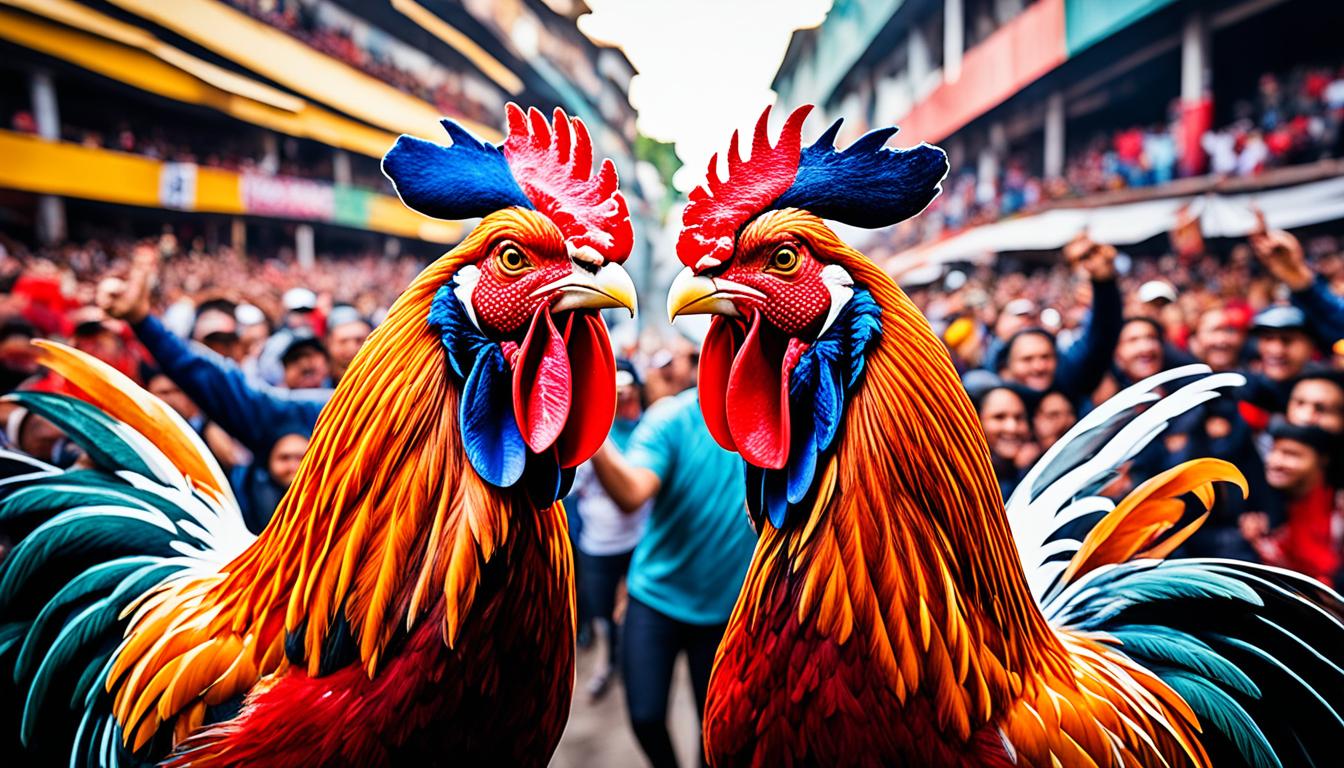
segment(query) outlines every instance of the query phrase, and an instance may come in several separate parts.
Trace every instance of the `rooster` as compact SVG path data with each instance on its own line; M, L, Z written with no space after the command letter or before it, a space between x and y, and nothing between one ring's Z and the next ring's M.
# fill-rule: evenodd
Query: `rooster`
M835 147L839 121L804 149L800 132L808 107L790 114L772 147L763 113L744 161L734 134L722 180L712 159L707 182L691 195L676 248L685 268L671 287L668 312L713 314L702 348L698 397L715 440L745 458L749 514L759 531L757 549L714 665L705 712L704 744L713 766L1050 766L1307 765L1333 761L1343 729L1344 673L1332 658L1344 647L1344 601L1319 583L1284 571L1231 561L1164 559L1199 525L1217 482L1246 487L1236 467L1214 459L1197 460L1161 473L1113 504L1098 490L1175 416L1241 380L1194 366L1164 373L1121 393L1089 414L1040 460L1004 508L981 427L943 347L912 303L880 268L843 242L822 219L875 229L913 216L933 200L949 167L941 150L924 144L903 151L883 148L896 129L873 130L842 151ZM1065 534L1085 528L1081 542Z
M0 521L17 541L0 571L0 650L11 663L21 698L20 737L39 756L80 765L226 765L547 764L566 722L573 685L575 606L566 518L559 503L578 465L598 448L612 423L616 403L614 358L599 309L635 306L634 286L620 265L632 247L632 226L609 159L594 173L591 143L583 124L557 109L552 119L508 105L508 135L500 147L480 142L448 120L451 147L403 136L384 158L384 169L407 206L438 218L484 217L462 243L430 265L409 286L359 353L319 419L301 469L266 530L250 537L223 475L203 445L175 413L106 365L62 345L42 344L42 362L79 386L95 405L61 396L23 392L14 399L55 423L86 448L89 466L64 472L39 464L0 488Z

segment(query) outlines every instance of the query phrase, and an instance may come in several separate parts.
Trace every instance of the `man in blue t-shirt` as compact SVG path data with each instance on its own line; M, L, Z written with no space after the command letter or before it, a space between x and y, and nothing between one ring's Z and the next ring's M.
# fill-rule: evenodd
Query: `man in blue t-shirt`
M627 580L629 599L623 633L622 673L625 679L628 711L638 741L655 768L678 765L665 722L675 657L685 651L699 709L703 711L712 662L738 595L757 540L745 513L745 483L741 458L719 447L705 427L694 388L661 400L649 408L629 440L624 456L608 442L593 459L593 470L611 498L625 513L633 513L650 498L654 500L646 531L634 551Z

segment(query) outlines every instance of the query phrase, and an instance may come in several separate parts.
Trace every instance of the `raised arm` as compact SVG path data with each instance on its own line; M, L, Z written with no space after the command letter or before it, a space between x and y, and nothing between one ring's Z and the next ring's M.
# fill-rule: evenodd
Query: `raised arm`
M1114 247L1094 242L1081 235L1066 247L1064 253L1069 262L1081 267L1090 278L1092 289L1092 305L1082 336L1065 350L1060 350L1056 378L1057 384L1073 398L1082 397L1094 390L1109 369L1122 325L1122 302L1116 282L1115 260L1116 252Z
M166 329L158 318L149 313L150 279L157 264L157 255L149 249L137 249L131 274L125 282L100 288L100 299L109 315L128 321L161 370L216 423L256 454L264 453L273 442L272 425L298 421L311 427L330 395L330 390L309 390L298 392L269 388L252 382L236 363L198 345L189 344Z

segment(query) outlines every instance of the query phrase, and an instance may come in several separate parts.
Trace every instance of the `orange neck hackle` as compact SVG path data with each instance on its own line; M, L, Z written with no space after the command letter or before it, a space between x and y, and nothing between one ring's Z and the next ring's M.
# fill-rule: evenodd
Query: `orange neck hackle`
M468 643L463 621L474 606L487 567L503 558L511 566L540 569L560 588L558 612L574 627L574 597L566 520L559 503L537 510L521 488L502 490L486 484L465 462L458 419L459 393L438 334L427 322L433 296L463 266L478 260L502 233L526 237L552 225L536 212L507 208L486 217L459 246L426 268L394 303L387 318L363 346L317 421L307 455L266 530L239 556L216 572L168 581L133 606L134 618L104 685L116 694L115 712L131 748L140 749L164 723L174 722L180 739L204 723L205 708L269 686L263 680L288 666L287 637L298 632L307 674L322 674L324 652L340 611L357 650L356 661L371 679L378 672L396 633L411 633L419 621L435 616L448 649ZM169 665L191 666L192 675L174 678L159 673ZM506 559L522 545L536 562L514 563ZM171 680L171 695L163 685L142 682Z
M458 420L458 387L453 383L439 338L426 322L433 297L458 269L479 259L502 230L525 234L551 224L535 212L508 208L484 219L459 246L426 268L394 303L385 322L368 338L319 419L303 464L268 528L232 571L231 579L244 596L237 621L253 623L279 609L290 632L303 625L312 672L336 611L344 611L366 667L372 674L384 646L399 626L409 629L437 601L445 602L444 638L452 646L473 598L480 569L508 537L511 506L528 505L523 494L489 487L464 464Z
M891 648L891 655L877 659L893 676L903 699L922 685L959 685L970 699L968 711L984 716L1009 695L1001 683L1056 655L1047 650L1059 646L1029 592L1013 542L979 420L942 345L915 306L881 269L842 241L819 219L803 211L784 211L773 216L807 242L821 260L841 265L882 307L880 341L867 357L864 378L848 404L842 435L835 453L818 472L818 497L807 518L780 531L766 524L738 611L751 623L774 601L759 599L771 590L784 588L783 576L798 590L797 618L842 643L858 632L867 648ZM943 676L935 666L949 664L960 669Z

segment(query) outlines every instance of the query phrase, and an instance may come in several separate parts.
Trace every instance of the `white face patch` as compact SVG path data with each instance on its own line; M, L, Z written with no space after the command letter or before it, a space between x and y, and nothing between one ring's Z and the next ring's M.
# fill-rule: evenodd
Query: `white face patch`
M834 322L840 312L853 297L853 279L845 269L837 264L828 264L821 270L820 277L831 298L831 304L825 321L818 336L824 335Z
M474 265L465 265L453 276L456 283L454 290L455 295L463 307L471 323L480 331L480 326L472 302L472 295L480 277L480 268Z

